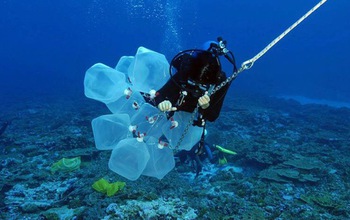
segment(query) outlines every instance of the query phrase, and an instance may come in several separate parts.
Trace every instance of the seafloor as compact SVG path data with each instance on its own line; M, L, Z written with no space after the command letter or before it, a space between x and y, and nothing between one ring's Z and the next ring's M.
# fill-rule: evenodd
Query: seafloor
M0 137L1 160L0 205L0 219L156 219L350 219L350 108L335 108L319 105L301 105L293 101L255 95L242 95L238 97L227 97L221 116L216 122L208 125L207 143L219 145L235 151L238 155L226 155L227 165L211 164L205 161L202 174L196 180L191 163L179 165L161 180L143 176L136 181L129 181L109 170L108 163L110 152L95 150L90 121L95 117L108 113L103 105L85 98L57 98L16 99L16 101L3 101L0 114L0 122L11 121L10 125L4 130ZM93 189L91 185L102 177L111 182L120 181L126 182L126 186L114 195L109 197ZM68 172L51 172L50 167L62 158L71 158L79 156L82 162L79 169Z

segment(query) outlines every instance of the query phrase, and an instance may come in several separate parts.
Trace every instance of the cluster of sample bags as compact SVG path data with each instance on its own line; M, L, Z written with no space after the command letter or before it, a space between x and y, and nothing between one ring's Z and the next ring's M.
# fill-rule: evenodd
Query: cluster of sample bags
M92 126L96 147L100 150L112 150L108 164L110 169L120 175L130 180L136 180L142 175L154 177L161 179L169 172L173 169L175 165L173 149L180 150L190 150L199 140L202 132L201 128L192 126L185 135L180 146L177 146L186 126L188 125L192 113L182 112L177 112L170 119L156 107L144 100L146 95L148 100L152 100L157 92L170 78L169 71L169 64L164 55L150 50L143 47L139 47L135 56L122 56L114 69L101 63L95 64L86 71L84 82L85 95L89 98L104 102L112 114L100 116L92 120Z

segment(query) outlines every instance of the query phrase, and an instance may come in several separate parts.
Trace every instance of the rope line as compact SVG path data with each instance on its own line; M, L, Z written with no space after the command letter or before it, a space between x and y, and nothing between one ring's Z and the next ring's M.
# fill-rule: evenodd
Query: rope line
M233 80L242 72L247 69L249 69L253 66L254 62L258 60L260 58L276 44L291 31L296 27L310 15L326 2L328 0L322 0L317 4L299 19L294 23L287 29L277 37L269 44L262 50L256 55L252 58L242 63L241 67L229 77L219 85L214 88L208 95L210 96L215 93L219 90L224 86L229 83ZM190 119L184 130L183 134L182 135L174 148L176 152L179 148L182 142L194 120L194 118L198 111L199 106L197 104L197 106L192 114Z
M277 37L268 45L254 57L244 62L243 63L241 68L245 69L249 69L253 66L254 62L260 58L261 57L276 44L291 31L296 27L304 20L321 6L328 0L322 0L317 4L304 15L293 24L281 34Z

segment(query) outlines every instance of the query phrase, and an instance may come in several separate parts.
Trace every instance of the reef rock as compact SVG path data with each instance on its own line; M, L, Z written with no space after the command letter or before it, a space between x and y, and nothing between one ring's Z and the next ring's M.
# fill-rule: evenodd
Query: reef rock
M307 157L299 156L299 155L294 159L293 159L283 162L284 165L290 166L298 169L307 170L319 169L323 167L324 165L321 161L314 157Z
M316 182L320 180L319 178L315 177L311 174L304 174L299 172L298 170L286 168L271 168L263 170L259 174L259 178L283 183L292 182Z

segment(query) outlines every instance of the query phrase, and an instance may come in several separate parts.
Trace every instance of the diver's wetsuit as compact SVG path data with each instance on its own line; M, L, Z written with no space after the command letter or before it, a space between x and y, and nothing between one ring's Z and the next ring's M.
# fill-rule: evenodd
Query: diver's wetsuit
M193 112L197 105L199 98L204 95L204 91L200 90L197 86L191 85L187 83L192 73L192 75L198 71L196 66L186 67L180 67L181 58L173 64L178 70L174 75L161 89L157 91L157 95L155 98L155 102L156 106L163 101L166 100L170 101L174 107L177 107L177 111ZM218 118L223 104L224 98L229 87L229 84L227 84L210 97L210 106L206 109L199 108L199 112L202 116L204 120L214 121ZM215 86L226 80L226 74L220 71L220 75L216 78ZM189 91L183 102L178 107L177 103L180 97L181 92L186 90Z
M172 77L161 89L157 91L157 94L154 100L156 106L163 101L167 100L171 102L173 106L177 108L177 111L183 111L192 113L195 109L198 103L198 99L205 94L206 89L201 89L198 85L200 84L192 84L187 81L196 77L192 75L200 74L203 66L207 66L205 58L198 63L197 61L193 61L194 57L185 55L174 61L173 65L177 71ZM201 116L201 120L194 120L194 125L203 126L201 122L202 120L215 121L219 116L225 96L229 87L229 83L228 83L210 97L210 104L208 108L204 109L199 107L198 110ZM189 151L181 150L177 155L182 162L188 157L192 160L196 162L196 177L202 171L202 165L197 149L201 150L210 151L209 147L204 142L204 138L200 142L193 146L193 148ZM209 67L209 70L214 70L217 74L210 72L206 72L214 78L209 79L210 84L217 86L227 78L225 73L221 71L221 67L215 68ZM187 94L181 103L180 103L182 91L187 91ZM206 156L212 153L206 152ZM170 116L174 113L171 111ZM200 56L196 56L196 59ZM184 61L186 65L183 65Z
M198 100L203 94L198 95L189 93L184 99L184 102L179 106L176 105L180 97L181 92L181 88L178 87L173 81L174 80L170 80L158 91L155 101L156 106L163 101L167 100L171 102L173 106L177 107L177 111L193 112L197 105ZM215 121L218 117L220 113L227 90L229 85L226 85L210 97L210 106L206 109L199 108L199 113L203 115L203 119L210 121ZM174 79L178 78L179 73L174 74Z

